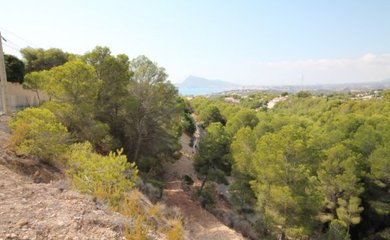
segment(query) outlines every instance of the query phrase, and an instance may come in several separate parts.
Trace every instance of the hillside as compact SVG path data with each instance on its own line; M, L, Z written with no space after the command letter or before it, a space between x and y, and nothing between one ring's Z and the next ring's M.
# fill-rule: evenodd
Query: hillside
M243 236L234 230L225 225L212 214L203 208L199 202L192 199L191 195L188 191L184 191L182 181L184 175L190 176L192 179L196 179L196 174L193 165L193 160L194 155L193 150L189 145L190 139L187 135L183 134L181 138L182 150L182 157L176 162L171 164L167 164L164 169L165 173L164 176L164 180L167 184L167 187L164 191L163 201L170 206L179 208L185 217L185 225L187 228L192 239L197 240L244 240Z
M43 164L34 159L18 157L12 152L7 150L7 144L10 134L7 124L8 118L0 115L0 215L0 239L43 239L125 239L124 233L126 229L134 228L134 220L124 216L110 210L105 204L93 197L81 194L69 188L68 182L64 179L62 174L53 168ZM162 235L151 231L148 236L152 239L165 239Z
M10 131L7 125L10 117L0 116L0 184L1 188L0 197L0 238L11 239L125 239L125 230L135 228L135 220L112 211L101 201L92 196L84 195L70 188L70 183L59 170L42 163L36 159L18 156L13 152L6 149L10 136ZM167 174L165 178L168 187L164 193L163 201L171 207L180 209L184 216L185 229L189 232L183 239L213 239L244 239L241 235L226 226L210 213L201 207L199 203L193 200L190 195L181 189L180 179L176 172L183 170L183 174L188 174L195 178L191 157L191 149L188 145L190 139L183 134L182 141L184 155L178 162L167 166ZM155 231L149 231L147 239L167 239L164 235ZM148 207L152 206L148 199L144 196L139 200ZM166 225L166 222L158 222L157 225Z

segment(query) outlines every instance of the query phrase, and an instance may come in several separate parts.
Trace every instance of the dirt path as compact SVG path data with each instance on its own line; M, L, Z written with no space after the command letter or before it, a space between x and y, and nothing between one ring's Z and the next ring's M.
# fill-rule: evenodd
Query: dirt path
M186 175L190 176L194 181L196 177L192 164L193 150L189 145L190 139L186 134L181 137L182 151L182 156L178 161L173 164L167 165L165 169L166 173L164 177L167 187L164 191L164 201L170 206L174 206L179 208L185 217L185 224L189 231L191 239L202 240L217 240L244 239L240 234L223 224L213 215L201 207L199 203L192 200L188 193L184 192L181 186L181 182L182 176Z
M132 228L132 220L114 212L110 211L102 204L92 198L68 189L67 183L62 178L61 173L55 171L33 159L22 158L7 150L7 145L10 133L6 123L9 119L0 115L0 240L13 239L123 239L123 231L125 227ZM188 174L192 179L196 179L192 165L193 150L189 145L189 137L183 136L181 140L183 147L183 157L175 163L168 166L165 177L167 188L164 193L164 200L168 205L178 207L185 217L185 224L189 232L190 239L198 240L217 240L244 239L241 235L224 225L216 218L205 210L186 193L181 189L181 176ZM159 240L161 236L157 235L152 238Z

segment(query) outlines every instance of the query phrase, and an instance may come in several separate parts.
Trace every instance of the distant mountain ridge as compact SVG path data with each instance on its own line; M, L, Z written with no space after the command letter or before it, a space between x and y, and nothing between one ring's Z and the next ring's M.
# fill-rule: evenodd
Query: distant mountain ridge
M225 81L219 80L210 80L205 78L194 76L188 76L183 82L176 84L176 86L186 88L217 88L222 89L231 88L235 88L239 87L239 85Z
M242 91L254 90L259 91L282 91L295 92L303 90L314 91L339 91L362 90L366 90L383 89L390 88L390 78L384 79L380 81L368 82L337 83L323 84L297 85L278 85L272 86L268 85L240 85L220 80L212 80L200 77L194 76L188 76L183 82L175 84L178 89L180 94L186 96L209 95L222 92L235 90Z

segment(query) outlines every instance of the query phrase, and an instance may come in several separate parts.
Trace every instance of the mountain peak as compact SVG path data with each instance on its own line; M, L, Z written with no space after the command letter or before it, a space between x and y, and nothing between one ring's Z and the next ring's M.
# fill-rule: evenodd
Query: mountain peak
M212 80L204 78L191 75L190 74L183 82L178 84L178 86L182 87L195 88L231 88L238 87L239 85L225 81L219 80Z

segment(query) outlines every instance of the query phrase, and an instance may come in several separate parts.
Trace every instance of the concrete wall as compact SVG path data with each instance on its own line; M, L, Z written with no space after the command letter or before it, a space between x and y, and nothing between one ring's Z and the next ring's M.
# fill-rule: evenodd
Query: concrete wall
M14 111L28 107L35 106L39 105L39 103L37 95L34 91L28 90L23 88L21 84L8 82L6 88L8 103L10 107L11 111ZM42 92L39 92L39 94L41 102L48 99L47 95ZM2 112L2 108L1 97L0 100L0 112Z

